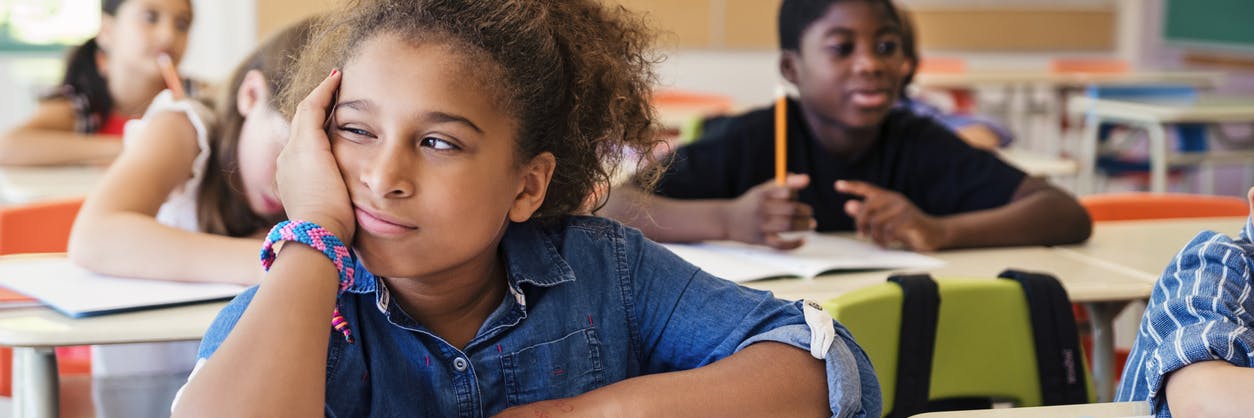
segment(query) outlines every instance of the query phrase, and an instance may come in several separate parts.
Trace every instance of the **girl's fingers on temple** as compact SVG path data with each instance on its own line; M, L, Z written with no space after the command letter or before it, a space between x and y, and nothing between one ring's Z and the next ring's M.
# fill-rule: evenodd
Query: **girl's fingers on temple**
M298 129L309 128L323 129L330 112L330 108L335 104L331 102L338 88L342 73L337 69L331 72L323 81L318 84L298 106L294 116L293 127Z

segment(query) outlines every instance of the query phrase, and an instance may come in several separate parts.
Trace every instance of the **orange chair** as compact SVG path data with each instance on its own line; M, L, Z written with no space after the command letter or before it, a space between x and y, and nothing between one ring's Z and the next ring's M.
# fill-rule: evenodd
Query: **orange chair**
M961 58L951 57L922 57L917 70L918 73L956 74L965 73L967 70L967 64L965 60Z
M968 71L966 59L953 57L922 57L915 72L921 74L962 74ZM940 90L949 95L954 103L954 112L961 114L970 114L975 112L976 104L974 91L968 88L945 88Z
M1246 216L1250 210L1248 202L1239 197L1183 194L1121 193L1119 194L1103 194L1086 196L1079 199L1095 222L1131 220L1211 217L1230 216Z
M1094 222L1133 220L1242 216L1249 214L1250 209L1248 203L1244 199L1236 197L1170 193L1116 193L1084 196L1079 199L1080 203L1088 212ZM1115 355L1115 376L1119 376L1129 354L1127 350L1117 349ZM1077 321L1087 323L1087 313L1077 305L1073 305ZM1086 333L1082 339L1088 353L1091 353L1091 339Z
M727 96L717 94L675 90L660 90L653 93L653 104L656 106L676 106L697 107L715 113L723 113L731 111L734 104L733 99Z
M68 239L76 215L83 202L83 198L68 199L8 206L0 206L0 255L27 253L62 252L66 251ZM91 369L89 347L84 346L57 348L59 370L63 375L82 374L89 374ZM12 387L11 376L12 351L8 348L0 348L0 396L11 396Z
M1109 58L1056 58L1051 61L1050 66L1051 72L1058 73L1078 73L1111 74L1125 73L1130 72L1131 68L1128 62L1119 59Z
M679 146L697 139L702 132L704 123L707 119L730 113L735 106L734 99L728 96L717 94L678 90L658 90L653 93L652 104L656 110L662 130L660 134L665 143L659 144L654 153L660 156L669 153Z

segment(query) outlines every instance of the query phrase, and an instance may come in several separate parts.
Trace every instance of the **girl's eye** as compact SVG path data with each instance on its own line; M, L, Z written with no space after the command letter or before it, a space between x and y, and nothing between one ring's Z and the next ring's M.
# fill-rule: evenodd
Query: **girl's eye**
M895 41L884 41L876 44L876 51L877 55L886 56L890 56L894 54L898 51L899 47L899 43Z
M155 11L151 10L146 10L144 16L144 18L147 23L154 24L158 22L159 18L159 14Z
M176 19L176 26L177 30L183 33L187 33L190 29L191 22L186 19Z
M426 137L421 140L421 146L428 147L432 148L436 150L455 150L459 148L450 142L439 138L433 137Z
M829 50L836 55L842 57L846 57L852 54L855 46L851 43L841 43L835 45L829 46Z
M341 136L353 142L360 142L374 137L374 135L368 131L361 129L343 126L337 128Z

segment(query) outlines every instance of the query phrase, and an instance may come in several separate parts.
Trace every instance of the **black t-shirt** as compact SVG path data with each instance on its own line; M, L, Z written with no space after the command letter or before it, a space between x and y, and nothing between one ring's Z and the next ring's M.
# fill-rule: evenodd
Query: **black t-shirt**
M999 207L1009 202L1025 174L986 151L971 147L942 125L930 118L916 115L907 110L895 109L888 115L875 143L857 161L843 161L828 154L819 144L802 118L796 101L790 101L788 116L787 168L789 172L809 174L812 182L798 193L798 200L813 206L818 231L846 231L854 229L853 220L843 211L844 203L855 196L836 192L833 184L838 180L859 180L901 193L924 212L933 215L947 215ZM676 151L655 191L659 195L682 199L732 199L774 177L774 112L772 106L729 119L718 130Z

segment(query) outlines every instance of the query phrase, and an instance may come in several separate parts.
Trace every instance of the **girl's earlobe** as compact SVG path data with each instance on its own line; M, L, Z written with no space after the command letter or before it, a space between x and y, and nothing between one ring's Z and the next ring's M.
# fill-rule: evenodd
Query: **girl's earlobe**
M543 152L535 157L525 166L520 189L509 212L509 219L514 222L526 222L543 205L556 164L555 156L548 152Z

